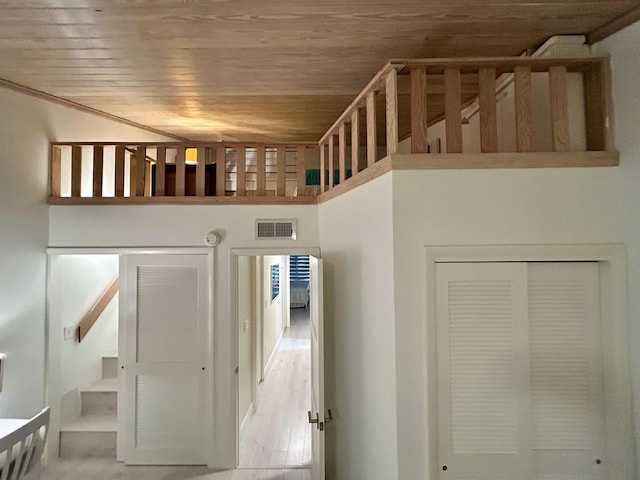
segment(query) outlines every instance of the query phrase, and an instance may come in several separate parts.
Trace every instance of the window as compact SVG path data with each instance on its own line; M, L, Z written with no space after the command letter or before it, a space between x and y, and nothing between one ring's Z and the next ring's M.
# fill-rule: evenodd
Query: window
M290 258L290 282L308 282L310 277L309 276L309 257L306 255L291 255Z
M278 296L280 292L280 264L271 265L271 300L274 301Z

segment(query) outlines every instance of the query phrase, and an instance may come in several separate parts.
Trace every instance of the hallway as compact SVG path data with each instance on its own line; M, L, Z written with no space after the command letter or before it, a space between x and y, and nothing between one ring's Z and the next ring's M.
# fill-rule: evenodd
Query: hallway
M245 467L272 467L310 465L311 457L311 426L307 421L307 413L310 401L309 385L310 363L309 309L291 309L291 319L290 326L283 334L274 357L271 369L266 379L259 387L259 406L254 415L249 419L240 442L239 465Z

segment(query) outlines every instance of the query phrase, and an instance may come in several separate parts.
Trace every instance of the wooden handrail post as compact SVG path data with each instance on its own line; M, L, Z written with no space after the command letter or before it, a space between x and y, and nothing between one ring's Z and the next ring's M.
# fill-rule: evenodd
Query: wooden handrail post
M71 197L81 197L82 175L82 147L77 145L73 145L71 153L72 153L71 164Z
M367 142L367 167L370 167L374 165L377 159L376 114L375 97L376 93L373 90L367 94L366 101L366 120Z
M165 196L165 186L166 178L165 174L166 170L166 147L162 146L158 146L157 148L155 172L155 192L152 192L152 195L159 196Z
M185 160L186 146L180 146L177 148L176 163L175 188L175 196L180 197L185 196L185 184L186 180L185 169Z
M352 113L351 118L351 162L352 176L355 176L359 171L359 144L360 140L359 135L359 109L357 106Z
M276 196L282 197L286 195L286 149L284 145L280 145L277 147L276 170Z
M320 191L321 193L325 191L325 186L326 180L325 176L326 162L326 144L322 143L320 146Z
M93 180L92 197L102 197L103 177L103 168L104 162L103 158L104 151L103 146L99 145L95 145L93 149Z
M497 141L497 117L496 94L496 68L479 68L479 94L480 116L480 130L481 152L486 153L496 153L498 148Z
M532 147L533 132L532 128L533 124L532 84L531 75L531 67L517 66L514 70L515 87L516 137L516 147L518 152L530 152Z
M246 147L241 146L236 148L236 168L237 170L236 187L237 196L246 196Z
M411 153L427 153L428 137L427 132L428 128L427 115L428 110L427 99L427 77L425 68L412 68L410 72L411 78Z
M51 147L50 181L50 195L54 197L61 197L61 160L62 152L60 147L53 145Z
M303 146L298 146L296 152L296 172L297 192L297 196L306 196L306 172L305 168L306 162L306 148Z
M329 183L328 188L331 189L334 187L334 153L335 148L334 141L335 141L333 132L329 137L329 155L328 159L329 167Z
M551 111L552 139L554 151L559 152L570 151L568 107L567 70L565 66L552 66L549 70L549 80Z
M339 181L341 185L346 179L346 124L342 123L339 128L338 142L339 148Z
M216 149L216 196L226 196L226 149L225 145L218 145Z
M195 196L205 196L206 191L205 189L207 149L203 146L197 147L196 160L196 189Z
M445 92L445 120L447 153L462 153L463 147L462 131L461 104L461 95L460 72L459 68L446 68L444 72Z
M264 145L261 145L256 148L257 154L257 187L256 196L266 196L266 150Z
M136 166L135 196L145 196L145 188L146 182L145 178L146 174L146 147L142 145L137 147L135 156ZM134 196L133 192L131 196Z
M389 155L397 153L399 137L398 136L398 106L397 83L397 70L394 68L387 73L385 80L385 92L386 114L386 145L387 155Z
M117 145L115 149L115 177L114 181L115 195L117 197L124 197L124 189L125 167L125 147L122 145Z
M609 59L603 59L600 64L593 66L584 72L584 87L587 147L589 151L613 151L612 132L612 124L610 72Z

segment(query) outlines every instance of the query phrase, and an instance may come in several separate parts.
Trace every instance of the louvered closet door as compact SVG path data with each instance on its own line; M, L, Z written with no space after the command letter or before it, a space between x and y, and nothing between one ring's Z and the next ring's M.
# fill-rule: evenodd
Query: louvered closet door
M207 363L208 313L207 255L129 255L122 261L121 270L125 276L125 318L121 319L121 328L125 327L124 364L125 385L124 412L124 459L126 464L205 464L206 389L209 388L205 367Z
M501 480L530 479L532 470L531 445L528 342L526 287L526 263L462 263L458 264L436 264L438 425L439 429L439 454L441 478L452 479Z
M531 367L530 371L533 415L534 478L548 480L579 480L604 478L602 371L598 263L530 263L528 277L529 331Z
M478 263L440 264L436 266L438 410L440 478L472 480L487 479L599 480L604 478L603 385L599 294L599 272L597 263L543 263Z

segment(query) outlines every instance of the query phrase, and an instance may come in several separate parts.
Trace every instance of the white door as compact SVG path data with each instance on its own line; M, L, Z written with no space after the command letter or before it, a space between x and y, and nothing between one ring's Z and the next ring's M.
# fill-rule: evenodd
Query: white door
M128 464L206 464L206 424L210 421L206 404L211 388L210 376L207 369L209 354L209 283L207 255L122 255L120 269L121 275L120 348L121 384L125 388L119 411L119 439L124 439L123 460Z
M322 259L310 256L309 260L310 272L310 324L311 346L311 398L309 416L310 421L314 422L312 430L312 480L325 480L325 443L324 430L325 426L324 383L324 341L323 318L323 266Z
M585 262L536 262L530 263L444 263L436 265L438 429L439 439L440 478L449 480L470 479L603 480L605 471L603 432L603 395L598 263Z
M438 414L440 471L442 479L471 479L502 480L530 479L532 468L529 419L530 415L527 347L528 341L526 291L526 263L483 264L479 263L436 264Z

